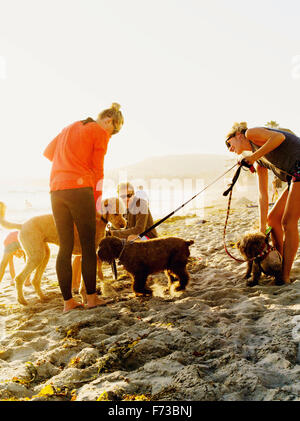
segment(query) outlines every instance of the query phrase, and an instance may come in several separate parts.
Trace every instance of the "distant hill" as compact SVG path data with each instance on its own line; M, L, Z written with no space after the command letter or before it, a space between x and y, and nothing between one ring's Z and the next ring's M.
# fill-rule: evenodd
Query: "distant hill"
M117 169L105 171L105 178L113 179L114 181L118 181L120 172L126 172L128 180L137 179L142 179L147 180L151 178L164 178L168 179L179 178L190 178L192 179L201 178L205 180L211 180L224 172L228 166L233 165L236 160L228 158L228 156L224 155L194 154L189 154L185 155L174 155L151 157L132 165L121 167Z

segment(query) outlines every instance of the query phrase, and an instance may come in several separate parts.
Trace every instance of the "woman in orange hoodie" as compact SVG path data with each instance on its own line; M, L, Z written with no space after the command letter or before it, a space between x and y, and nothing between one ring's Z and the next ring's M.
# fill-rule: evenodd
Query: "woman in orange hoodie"
M96 212L100 207L102 192L103 170L104 157L107 150L107 145L111 135L118 133L123 124L123 118L119 104L113 102L112 107L101 112L96 121L90 118L82 121L78 121L66 127L47 147L43 155L53 162L50 178L50 186L52 209L58 233L60 245L56 263L57 276L64 301L64 312L69 311L81 305L72 298L72 265L71 261L74 242L74 222L77 228L80 240L82 252L82 274L87 293L87 304L89 308L105 304L104 300L98 299L96 291L96 269L97 263L95 246Z

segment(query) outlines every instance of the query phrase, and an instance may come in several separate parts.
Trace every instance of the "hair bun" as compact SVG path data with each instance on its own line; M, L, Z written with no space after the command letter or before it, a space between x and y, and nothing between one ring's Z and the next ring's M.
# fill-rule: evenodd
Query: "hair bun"
M115 102L113 104L112 102L111 109L112 109L116 111L119 111L121 107L121 105Z
M239 132L245 132L247 129L247 122L239 122L241 123L235 122L232 127L230 131L228 133L226 137L226 138L230 137L236 133Z

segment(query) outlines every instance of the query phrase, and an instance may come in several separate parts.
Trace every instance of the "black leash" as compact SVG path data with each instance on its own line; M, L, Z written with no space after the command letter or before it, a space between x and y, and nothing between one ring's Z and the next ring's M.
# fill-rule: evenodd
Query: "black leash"
M243 166L247 168L249 168L252 173L256 172L253 166L253 165L248 164L244 159L240 162L238 162L239 167L233 177L232 182L229 187L223 194L223 196L227 196L229 194L228 204L226 217L223 234L223 238L224 248L227 255L233 259L238 262L245 262L245 260L239 259L233 256L228 250L226 244L226 232L230 211L231 203L233 188L237 181L240 175L241 170Z
M118 278L117 269L115 260L114 258L111 264L111 266L114 278L116 281ZM111 232L110 231L109 227L107 228L106 229L106 236L112 236Z
M145 235L168 219L194 199L222 178L229 172L239 164L239 167L234 176L231 186L224 194L227 192L227 194L231 191L239 176L242 166L248 167L254 173L254 167L243 160L235 164L220 176L214 180L203 189L170 213L155 223L137 236L141 238ZM116 264L114 259L111 265L115 280L117 280L117 271ZM127 242L132 244L135 240ZM124 244L123 246L123 252L124 250ZM231 195L230 198L231 200ZM107 234L110 235L112 234Z
M140 234L139 235L140 239L142 237L165 221L166 220L172 216L178 211L181 209L203 192L208 188L218 181L218 180L222 178L235 167L241 164L237 163L234 165L223 174L216 179L195 195L169 214L158 221L149 228L144 231Z

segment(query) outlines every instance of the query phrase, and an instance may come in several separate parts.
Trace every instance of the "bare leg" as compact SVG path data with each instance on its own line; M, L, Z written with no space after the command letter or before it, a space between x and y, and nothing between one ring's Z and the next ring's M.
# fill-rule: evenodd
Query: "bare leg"
M272 228L271 234L272 240L274 247L278 250L281 255L283 254L283 236L282 219L284 212L288 195L288 189L286 188L282 193L280 197L270 212L268 216L268 223Z
M104 278L102 270L102 262L97 255L97 273L98 277L100 280L104 280Z
M292 183L288 197L285 210L282 221L283 228L284 232L283 253L283 268L282 275L284 283L290 283L290 273L292 265L298 249L299 243L298 223L300 216L300 209L299 205L300 201L300 182L295 182L297 183Z
M78 255L74 257L72 267L72 289L78 291L80 286L81 276L81 257L82 256Z

